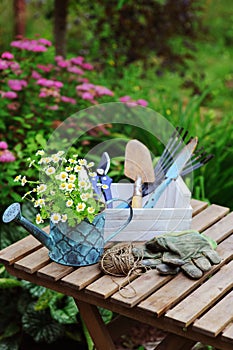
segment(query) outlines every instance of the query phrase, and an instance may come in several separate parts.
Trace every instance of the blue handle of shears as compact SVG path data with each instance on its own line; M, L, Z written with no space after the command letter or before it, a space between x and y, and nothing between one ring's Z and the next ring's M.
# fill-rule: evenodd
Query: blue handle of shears
M102 193L106 202L111 200L112 199L112 195L110 187L112 183L113 179L106 175L101 176L97 175L96 176L91 178L92 186L95 193L100 197ZM107 208L112 208L112 202L110 202L107 204ZM107 187L106 189L102 188L102 185L106 185Z

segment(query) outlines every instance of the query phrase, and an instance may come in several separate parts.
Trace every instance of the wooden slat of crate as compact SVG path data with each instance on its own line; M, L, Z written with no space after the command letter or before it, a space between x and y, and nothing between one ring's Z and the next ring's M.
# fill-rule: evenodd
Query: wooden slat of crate
M229 212L229 208L220 206L213 204L212 204L200 213L194 217L192 221L191 228L201 231L205 230L206 229L219 220L223 217Z
M181 273L161 288L152 294L138 305L138 308L150 313L154 313L159 317L176 304L197 287L211 274L213 273L233 257L233 236L231 236L219 245L217 250L222 259L221 264L213 266L211 270L200 279L196 280L189 279Z
M133 231L138 232L140 235L140 231L144 230L145 231L156 231L154 230L163 231L168 231L181 226L182 230L190 226L190 221L191 217L187 220L184 216L184 215L178 218L169 217L166 219L162 219L160 216L159 220L155 220L157 219L152 217L149 220L144 214L144 218L137 220L136 219L130 223L129 223L127 227L124 231L128 232ZM113 232L120 227L119 223L123 220L120 217L119 220L111 220L105 228L105 231L109 232ZM146 228L145 225L145 220L146 222Z
M63 265L53 262L50 263L39 270L38 269L37 275L40 277L55 281L56 281L67 275L69 273L73 271L75 269L72 267Z
M201 212L203 210L208 206L208 203L207 202L203 202L199 200L193 199L192 198L190 203L193 210L192 213L193 217L194 216Z
M205 312L209 308L216 302L228 291L233 287L233 281L231 272L233 267L233 261L227 265L223 266L221 270L217 274L213 276L187 297L172 309L167 312L165 318L168 320L185 327L189 325Z
M122 292L126 295L126 298L131 296L134 295L134 291L131 287L127 287L127 289L122 289L125 285L129 285L133 279L139 277L135 274L131 274L130 277L116 277L108 275L105 275L88 286L86 287L85 291L89 294L96 295L104 299L108 298L110 296L121 288Z
M12 264L23 257L28 254L28 251L32 252L40 248L42 245L37 239L30 235L18 241L7 247L0 252L0 262L7 264Z
M96 264L89 266L81 267L75 270L66 276L61 279L61 284L72 288L80 290L86 287L86 286L94 281L99 278L102 274L98 264Z
M214 306L202 317L194 322L193 329L196 331L215 337L233 320L233 290L232 292L228 294Z
M224 340L224 341L233 343L233 322L229 324L222 333L222 337L221 335L222 340Z
M170 276L160 276L156 270L150 270L139 277L134 281L131 282L131 288L134 292L134 296L130 298L127 298L119 292L115 293L111 298L111 301L118 303L121 303L128 307L132 307L139 303L142 299L144 299L149 295L162 286L174 277L175 276L168 275Z
M220 242L227 237L233 232L233 224L232 226L233 218L233 212L230 213L224 217L219 221L206 230L205 231L204 233L209 236L217 242Z
M48 249L44 247L43 247L32 253L17 261L14 265L15 268L23 270L26 272L31 273L33 273L43 267L48 263L49 263L50 259L48 255Z

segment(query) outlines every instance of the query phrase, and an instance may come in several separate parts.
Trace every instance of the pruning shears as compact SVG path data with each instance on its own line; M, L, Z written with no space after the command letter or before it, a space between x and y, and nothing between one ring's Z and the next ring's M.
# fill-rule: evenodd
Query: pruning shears
M99 196L103 195L106 202L112 199L111 186L112 181L113 181L107 174L109 170L110 166L110 158L107 152L103 152L99 163L96 169L96 176L95 176L91 178L93 188L96 194ZM108 208L112 208L112 202L107 205Z

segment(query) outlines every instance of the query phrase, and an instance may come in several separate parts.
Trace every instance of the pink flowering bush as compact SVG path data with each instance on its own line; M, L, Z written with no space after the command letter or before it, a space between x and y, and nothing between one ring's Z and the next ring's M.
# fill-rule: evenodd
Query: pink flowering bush
M7 131L7 139L13 146L20 142L25 142L25 132L42 130L45 136L50 133L55 121L62 121L72 114L93 104L101 102L108 102L114 95L113 91L104 86L97 85L90 81L90 74L94 69L93 65L86 61L83 56L79 56L66 59L61 56L55 56L53 47L51 42L43 38L35 40L26 39L13 41L10 45L12 49L1 54L0 61L0 71L1 81L0 94L1 98L0 103L0 137L4 137Z
M0 163L8 163L13 162L15 161L15 157L11 151L9 150L8 149L8 144L4 141L0 141Z
M99 103L121 101L128 104L146 106L147 102L143 100L133 101L130 96L118 99L112 90L107 87L92 81L92 79L98 79L92 64L86 61L85 57L81 56L66 58L54 55L55 50L51 42L44 38L15 40L10 45L11 49L0 54L0 77L1 81L0 90L0 139L5 140L9 144L13 154L8 149L0 150L0 162L8 165L13 177L16 169L20 172L25 166L25 159L45 143L56 127L65 119L78 111ZM94 128L97 123L93 120L93 125L88 125L90 130L89 137L83 139L81 147L90 147L91 142L95 142L96 137L107 137L110 133L111 124ZM0 189L5 188L6 194L5 198L8 202L14 185L4 177ZM71 125L67 133L76 133L78 126Z

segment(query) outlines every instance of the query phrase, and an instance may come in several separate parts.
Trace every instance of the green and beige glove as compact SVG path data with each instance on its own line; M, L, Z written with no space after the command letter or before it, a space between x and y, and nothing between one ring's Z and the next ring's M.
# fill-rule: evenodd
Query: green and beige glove
M170 233L158 236L145 243L145 245L142 251L143 257L143 263L148 266L156 268L160 273L165 274L177 273L180 269L186 273L189 276L196 279L200 278L204 272L210 270L211 266L215 264L219 264L221 260L215 249L217 245L215 241L194 230L189 230L187 231Z

